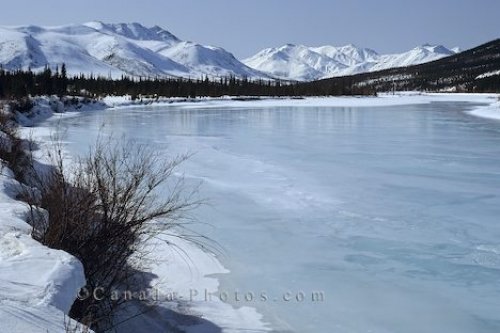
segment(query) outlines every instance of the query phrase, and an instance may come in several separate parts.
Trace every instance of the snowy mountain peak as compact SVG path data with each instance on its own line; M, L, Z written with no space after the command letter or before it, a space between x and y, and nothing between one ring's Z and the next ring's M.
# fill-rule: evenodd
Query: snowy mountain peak
M311 48L303 45L287 44L277 48L269 48L261 51L254 56L242 61L247 65L260 71L267 72L272 76L284 79L299 80L307 81L316 79L323 76L322 73L332 71L337 71L345 68L347 66L325 54L330 49L316 48ZM331 52L337 53L336 48Z
M155 26L151 28L148 28L139 23L135 22L131 23L118 23L110 24L104 23L100 21L93 21L83 24L86 26L102 32L109 32L120 35L126 38L134 40L155 40L176 41L180 41L177 37L166 30L158 26Z
M99 21L95 20L97 21L92 21L84 23L83 26L86 26L96 30L103 30L105 26L105 24L101 21Z
M414 50L420 51L424 51L441 54L451 55L455 53L455 52L447 48L442 45L432 45L427 43L420 46L415 47Z
M181 40L168 31L164 29L157 25L155 25L149 30L153 31L156 34L163 40L168 40L179 41Z

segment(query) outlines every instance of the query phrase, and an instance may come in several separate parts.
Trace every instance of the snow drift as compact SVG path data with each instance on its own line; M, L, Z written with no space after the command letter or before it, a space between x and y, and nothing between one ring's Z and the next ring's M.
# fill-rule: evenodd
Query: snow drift
M65 252L47 248L31 238L31 228L22 218L27 212L27 206L13 199L15 188L20 185L13 179L13 173L8 168L3 168L0 179L0 320L2 332L65 332L65 323L71 321L66 316L79 290L85 283L83 268L79 261Z

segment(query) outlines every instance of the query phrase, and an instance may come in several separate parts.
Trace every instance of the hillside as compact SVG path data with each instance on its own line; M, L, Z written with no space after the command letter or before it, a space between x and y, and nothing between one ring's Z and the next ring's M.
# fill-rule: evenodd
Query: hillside
M0 64L7 70L42 70L47 64L53 69L65 62L69 75L91 74L117 78L124 74L133 76L154 77L171 77L198 78L206 76L215 77L230 76L256 78L268 78L268 76L241 63L233 55L222 48L202 45L192 42L181 40L169 32L157 26L149 28L137 23L123 24L108 24L96 21L83 24L54 27L25 26L9 27L0 27Z
M445 58L422 64L404 67L394 68L349 76L331 78L308 83L301 84L300 89L306 91L314 91L317 95L364 93L372 93L376 91L388 91L395 90L404 91L408 90L427 91L474 92L500 92L500 38L469 50Z

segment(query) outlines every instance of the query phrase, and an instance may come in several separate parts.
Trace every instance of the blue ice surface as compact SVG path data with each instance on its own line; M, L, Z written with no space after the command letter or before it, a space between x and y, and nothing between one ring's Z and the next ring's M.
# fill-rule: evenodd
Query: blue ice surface
M201 223L193 228L218 242L225 249L219 259L232 273L220 277L222 291L267 295L267 300L233 301L234 306L255 306L278 332L446 332L463 333L500 332L500 122L472 117L462 111L472 108L472 104L435 102L431 104L365 108L292 108L184 109L179 106L94 112L62 121L71 153L85 153L99 132L119 138L123 135L173 156L183 152L195 153L179 168L190 185L203 181L200 194L210 202L195 213ZM313 292L322 292L326 298L321 302L312 302ZM293 301L302 292L305 301ZM292 295L292 300L284 301L283 295Z

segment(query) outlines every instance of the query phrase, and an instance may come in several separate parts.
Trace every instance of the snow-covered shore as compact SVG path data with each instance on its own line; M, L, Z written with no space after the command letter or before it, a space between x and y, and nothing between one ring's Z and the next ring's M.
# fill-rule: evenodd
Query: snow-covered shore
M0 175L0 327L0 331L13 333L30 332L66 332L65 323L71 322L66 316L80 288L86 284L82 265L77 259L62 251L50 249L35 241L31 236L31 227L25 222L24 217L28 212L27 206L15 199L16 189L20 186L9 169L4 167Z
M498 95L494 94L441 93L399 92L394 94L386 93L381 93L377 97L369 96L346 96L324 97L291 98L281 97L272 98L236 97L226 96L215 98L206 98L202 97L196 98L143 98L132 101L129 96L113 96L104 98L102 102L109 107L114 108L154 106L179 105L189 107L203 108L208 107L246 107L250 106L261 107L292 106L331 107L365 107L416 104L423 104L437 101L474 102L491 104Z
M490 105L478 108L469 112L469 114L480 117L485 118L491 119L500 120L500 101L491 104Z
M64 315L68 310L78 289L84 282L83 271L80 264L64 252L47 249L30 238L30 226L23 220L24 205L12 198L12 188L17 185L8 169L4 169L0 181L3 190L0 194L1 219L0 224L0 322L6 332L64 332ZM228 332L260 332L268 330L257 311L249 307L237 309L215 298L207 302L204 297L205 290L211 293L216 292L219 286L218 280L210 275L228 272L214 256L205 253L191 244L173 237L168 240L173 241L187 254L183 255L162 243L155 244L156 262L151 272L158 277L154 283L163 295L175 291L183 294L179 302L164 302L164 307L172 312L189 314L190 320L182 328L189 332L219 331ZM163 107L167 105L185 108L222 108L291 106L320 107L334 106L341 107L364 107L428 103L436 101L463 101L490 105L469 112L474 115L486 117L485 112L495 115L495 107L500 110L494 94L429 94L407 93L395 95L382 95L378 97L346 97L291 99L267 99L244 101L229 98L215 99L160 99L157 103L152 100L132 101L126 97L109 97L100 102L91 103L81 107L65 107L47 98L38 99L34 110L27 116L19 116L20 121L29 126L33 126L56 113L69 111L76 112L110 108L119 109L133 107ZM169 325L175 324L176 316L164 317L168 313L155 312L146 315L133 322L128 322L122 330L133 332L139 328L152 331L164 324ZM35 139L47 134L47 128L35 126L32 130ZM199 294L193 300L189 299L194 289Z

